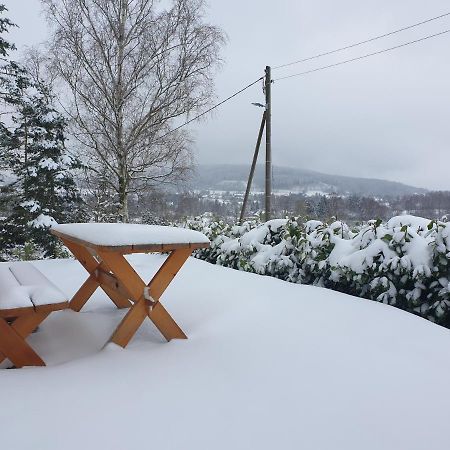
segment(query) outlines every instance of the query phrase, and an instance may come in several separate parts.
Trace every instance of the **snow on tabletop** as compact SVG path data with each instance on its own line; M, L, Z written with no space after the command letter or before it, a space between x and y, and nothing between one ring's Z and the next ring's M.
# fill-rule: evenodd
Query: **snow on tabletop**
M202 233L197 231L181 228L166 226L135 224L113 223L71 223L71 224L52 225L52 229L81 240L89 242L95 245L108 246L149 245L176 244L200 244L209 243L208 238Z
M450 384L443 381L450 378L450 331L395 308L320 288L289 283L276 279L224 268L190 258L164 294L161 301L188 336L187 340L164 341L147 318L125 350L113 345L103 346L127 311L117 309L99 288L80 313L68 310L53 312L27 340L46 362L48 367L0 371L0 410L1 448L19 450L141 450L151 448L162 450L299 450L442 450L448 448ZM73 259L32 262L70 298L87 278L84 268ZM129 257L130 263L144 279L150 279L164 261L165 256L136 254ZM132 417L132 431L123 420Z

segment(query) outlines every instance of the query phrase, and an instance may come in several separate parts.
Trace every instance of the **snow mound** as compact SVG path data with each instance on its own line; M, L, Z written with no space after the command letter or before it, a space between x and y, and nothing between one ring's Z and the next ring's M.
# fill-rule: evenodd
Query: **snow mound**
M81 313L64 311L51 314L29 341L48 363L48 367L0 371L2 448L18 450L143 449L151 447L163 450L295 449L334 450L435 450L447 448L448 409L450 388L443 380L450 378L450 331L395 308L320 288L287 283L276 279L228 269L190 258L161 300L189 337L186 341L164 342L148 320L125 350L111 345L103 346L126 311L117 310L101 291L97 291ZM55 260L34 263L42 272L70 297L87 277L84 270L77 261ZM146 280L150 278L164 260L163 255L133 255L129 261Z

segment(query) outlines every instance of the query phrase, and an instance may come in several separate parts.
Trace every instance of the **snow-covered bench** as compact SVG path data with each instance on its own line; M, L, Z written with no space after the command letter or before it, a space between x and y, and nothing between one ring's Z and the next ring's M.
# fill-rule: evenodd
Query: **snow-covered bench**
M25 342L25 338L53 311L64 309L68 307L68 302L63 293L29 262L15 262L7 264L0 264L0 362L7 358L17 367L28 366L38 366L46 365L36 352Z

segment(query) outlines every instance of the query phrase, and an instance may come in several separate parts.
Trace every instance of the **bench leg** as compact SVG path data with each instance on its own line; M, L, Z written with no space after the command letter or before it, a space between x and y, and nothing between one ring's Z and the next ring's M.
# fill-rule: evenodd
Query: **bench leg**
M45 366L44 362L34 350L26 343L25 338L29 334L47 317L48 313L34 313L28 315L22 316L16 319L10 326L5 319L0 318L0 353L5 356L0 357L0 362L7 358L18 368L25 366Z
M39 326L42 321L46 319L51 312L34 312L34 313L21 316L15 319L11 326L19 335L25 338L35 330Z

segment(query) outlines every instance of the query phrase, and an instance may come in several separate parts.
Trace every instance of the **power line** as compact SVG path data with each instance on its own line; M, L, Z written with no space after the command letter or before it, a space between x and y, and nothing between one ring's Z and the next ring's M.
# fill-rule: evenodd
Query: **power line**
M379 39L393 35L407 30L442 18L450 15L450 12L444 14L416 23L381 35L362 41L349 45L333 50L329 51L305 58L285 64L274 67L271 69L273 70L301 63L346 50L352 48L371 42L375 41Z
M264 79L264 75L246 86L215 105L203 112L198 115L187 121L163 135L160 139L162 139L168 135L187 125L203 116L225 103L238 95L246 90L260 81Z
M338 66L352 62L360 60L373 56L397 49L413 44L427 40L450 32L450 29L435 34L426 36L422 38L392 47L375 52L367 54L361 56L346 60L336 63L324 66L314 69L290 75L278 78L273 81L277 81L290 78L304 75L312 73L326 69Z
M347 60L299 73L286 76L273 80L276 81L299 76L338 66L373 56L416 43L435 37L448 33L450 29L442 32L431 35L412 41L376 52L371 53ZM360 45L412 28L438 19L450 15L450 12L441 15L385 34L338 49L290 63L275 67L274 69L288 66L334 53ZM197 120L225 103L235 97L260 81L264 79L264 75L210 108L166 133L159 139L162 139L168 135Z

